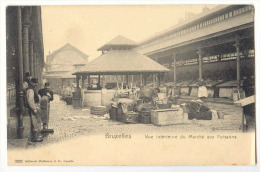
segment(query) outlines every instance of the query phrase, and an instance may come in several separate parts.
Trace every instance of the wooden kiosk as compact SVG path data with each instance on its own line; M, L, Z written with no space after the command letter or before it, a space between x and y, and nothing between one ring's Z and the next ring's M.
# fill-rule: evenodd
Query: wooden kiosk
M148 57L141 54L133 50L136 45L136 43L124 37L119 35L109 42L98 49L98 51L102 51L102 55L93 60L89 64L78 69L72 74L76 75L77 88L79 88L79 80L81 79L83 83L84 83L87 78L88 82L88 85L91 85L90 77L94 75L98 75L98 82L99 88L92 90L94 89L85 88L78 89L81 93L82 103L82 107L98 106L100 105L104 106L110 103L115 92L115 90L111 90L105 89L106 81L106 76L115 76L117 84L117 86L119 82L118 78L123 77L123 83L129 84L131 81L132 85L135 82L133 78L139 78L140 85L146 85L146 79L148 75L153 75L154 86L156 79L159 83L160 79L158 76L163 73L171 71ZM85 84L82 84L84 86Z

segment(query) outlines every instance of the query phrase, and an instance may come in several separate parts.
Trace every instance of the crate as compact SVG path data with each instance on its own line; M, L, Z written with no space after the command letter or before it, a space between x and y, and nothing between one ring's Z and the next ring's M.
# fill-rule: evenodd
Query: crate
M166 109L152 110L151 113L151 123L155 125L160 126L167 125L180 124L184 123L184 114L182 109L180 108L176 108L178 109Z
M107 107L105 106L91 106L90 109L90 113L94 115L103 115L107 113Z

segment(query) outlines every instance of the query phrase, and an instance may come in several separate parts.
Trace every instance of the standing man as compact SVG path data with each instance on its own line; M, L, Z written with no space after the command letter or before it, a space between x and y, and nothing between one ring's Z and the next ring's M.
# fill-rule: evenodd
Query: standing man
M39 98L37 93L36 88L38 84L38 80L37 78L33 78L32 77L31 82L30 81L28 87L26 90L26 103L29 110L29 114L31 119L32 135L32 141L35 142L42 142L41 127L41 119L39 114L40 112L40 110L37 104L39 103Z
M54 91L50 90L50 83L48 82L46 82L44 88L39 90L38 94L41 96L40 107L42 111L43 112L39 115L41 115L41 119L43 123L43 129L47 129L48 127L49 118L50 108L50 101L53 101L54 97L53 99L53 92Z

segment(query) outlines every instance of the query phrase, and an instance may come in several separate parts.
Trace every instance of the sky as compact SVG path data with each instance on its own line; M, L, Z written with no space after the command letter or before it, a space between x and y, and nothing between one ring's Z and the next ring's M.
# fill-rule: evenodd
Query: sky
M89 56L89 62L101 54L97 49L118 35L121 35L134 41L137 42L141 41L148 37L153 35L177 24L178 24L179 19L184 19L187 12L191 12L198 15L206 5L143 5L141 6L136 5L132 6L42 6L42 21L45 57L49 54L66 44L69 43L77 48ZM217 5L207 5L208 8L213 8Z

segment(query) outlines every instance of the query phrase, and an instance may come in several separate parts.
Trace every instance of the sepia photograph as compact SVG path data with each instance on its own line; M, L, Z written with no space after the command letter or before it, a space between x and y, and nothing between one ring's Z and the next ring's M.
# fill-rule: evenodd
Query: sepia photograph
M5 12L6 28L6 95L7 117L7 165L16 166L46 165L51 166L98 165L256 165L256 155L255 56L255 7L251 4L202 4L150 5L41 5L7 6Z

